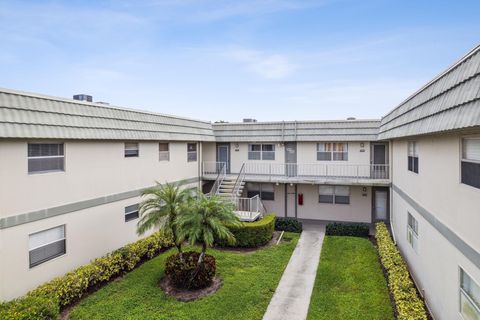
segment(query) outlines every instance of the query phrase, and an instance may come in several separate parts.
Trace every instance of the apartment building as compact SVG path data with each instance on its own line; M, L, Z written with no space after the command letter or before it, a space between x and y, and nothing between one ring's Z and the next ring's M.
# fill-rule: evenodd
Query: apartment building
M436 319L480 319L480 48L478 46L380 120L305 121L214 123L41 95L0 89L0 300L7 300L18 296L38 285L138 238L135 232L140 191L159 182L177 182L188 188L202 188L205 192L217 194L235 203L238 216L245 221L256 220L263 212L274 212L277 216L311 220L373 223L381 220L389 224L396 242L407 261L419 289Z

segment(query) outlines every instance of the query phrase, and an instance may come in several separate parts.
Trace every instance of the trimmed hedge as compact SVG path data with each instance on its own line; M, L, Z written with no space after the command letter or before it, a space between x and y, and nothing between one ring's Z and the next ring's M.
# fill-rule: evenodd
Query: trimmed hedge
M275 230L280 231L292 232L297 233L301 233L303 228L302 224L303 223L298 220L294 218L289 218L277 217L275 224Z
M200 256L200 252L189 251L182 254L178 253L167 258L166 263L165 272L166 274L177 288L195 289L199 289L207 287L211 284L216 273L216 263L215 259L212 255L206 254L202 265L198 266L197 264Z
M276 216L273 214L269 214L264 216L261 220L253 222L244 222L239 226L228 226L229 230L232 232L235 237L236 241L233 245L229 244L224 240L216 239L216 244L220 246L241 247L258 247L266 244L272 239L274 230Z
M337 236L344 236L365 237L369 237L369 225L364 223L329 223L326 227L326 235Z
M423 301L418 295L414 284L410 277L408 269L400 253L391 238L387 228L383 222L376 223L376 239L381 262L387 272L388 285L396 306L398 320L427 320L427 312Z
M127 245L105 256L93 260L90 264L82 266L60 277L55 278L48 282L27 293L24 297L5 303L0 303L0 319L4 320L31 319L56 319L60 309L80 299L89 289L114 277L131 270L143 260L151 259L163 250L174 245L170 236L160 232L156 232L150 236Z

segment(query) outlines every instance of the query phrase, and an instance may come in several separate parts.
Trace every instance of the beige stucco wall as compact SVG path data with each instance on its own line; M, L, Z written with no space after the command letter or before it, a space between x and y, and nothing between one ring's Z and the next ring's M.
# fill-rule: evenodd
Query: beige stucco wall
M199 177L198 162L187 162L187 151L186 142L170 142L170 161L159 161L158 142L139 142L140 152L139 157L124 158L124 142L105 142L65 141L65 172L57 172L37 174L28 174L27 157L27 141L0 141L0 175L2 183L0 185L0 217L4 217L70 203L142 188L154 185L155 181L164 182Z
M450 229L460 238L477 251L480 251L480 235L479 231L480 221L480 190L460 183L461 134L444 134L411 139L417 141L419 160L419 175L407 170L407 140L394 141L392 150L393 162L393 183ZM480 270L397 193L392 190L392 221L397 243L409 266L420 289L424 294L428 305L436 319L443 320L462 319L459 313L459 267L463 268L476 282L480 284ZM407 212L411 213L418 222L419 236L417 253L406 240L407 228Z

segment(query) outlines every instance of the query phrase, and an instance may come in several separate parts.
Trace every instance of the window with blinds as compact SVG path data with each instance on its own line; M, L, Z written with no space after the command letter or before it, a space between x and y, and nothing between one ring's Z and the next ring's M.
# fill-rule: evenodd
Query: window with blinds
M275 198L274 186L275 185L266 183L262 184L258 183L247 183L246 188L247 186L247 197L250 198L255 197L253 196L259 195L261 200L273 201Z
M407 231L407 240L408 242L414 250L416 253L418 249L418 221L409 213L408 212Z
M124 156L127 157L138 157L139 155L139 144L137 143L125 143L124 152Z
M417 143L414 141L409 141L408 144L408 170L410 171L418 174L419 170L419 165L418 150Z
M169 143L159 143L159 161L169 161Z
M275 160L275 144L249 144L248 149L248 160Z
M317 143L317 161L348 161L348 143L333 143L327 142L329 143Z
M350 186L341 186L319 185L319 203L343 204L350 204Z
M125 207L125 222L127 222L139 218L139 204L135 204Z
M57 227L49 229L32 234L29 235L29 264L30 268L37 266L45 262L65 254L66 252L65 224Z
M64 143L28 143L28 173L41 173L61 171L65 171L65 162Z
M480 188L480 137L476 138L464 138L462 142L462 148L461 171L461 182L468 185L478 188Z

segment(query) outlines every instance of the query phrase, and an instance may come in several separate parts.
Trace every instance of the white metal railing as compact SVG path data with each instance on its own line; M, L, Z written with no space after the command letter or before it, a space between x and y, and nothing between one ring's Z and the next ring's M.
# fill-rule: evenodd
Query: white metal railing
M226 174L226 163L222 162L218 162L216 167L216 171L218 171L216 180L215 181L210 192L209 191L208 195L214 195L218 194L220 187L222 183L225 178Z
M287 178L291 178L295 177L307 179L325 178L352 179L370 179L374 180L389 179L389 164L349 164L327 163L281 163L253 162L249 161L244 163L239 173L245 176L260 176L272 180L283 177ZM204 175L211 175L217 173L217 162L204 162Z
M248 219L252 219L258 216L259 212L262 215L264 212L264 207L258 194L253 197L249 198L237 197L234 199L235 209L237 211L241 211L243 216L248 215Z
M244 181L245 175L245 163L243 163L241 168L233 188L232 194L232 198L235 199L239 197L240 189Z

